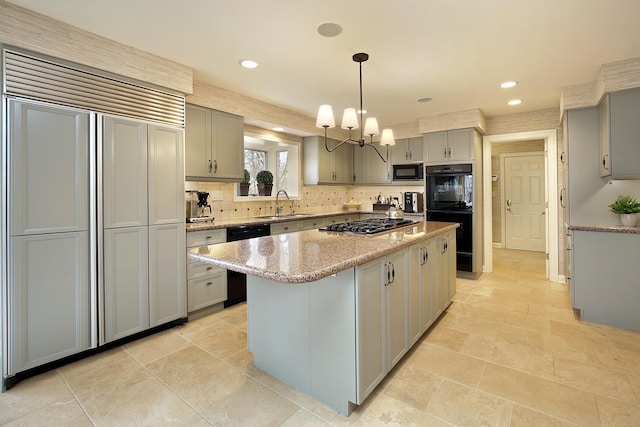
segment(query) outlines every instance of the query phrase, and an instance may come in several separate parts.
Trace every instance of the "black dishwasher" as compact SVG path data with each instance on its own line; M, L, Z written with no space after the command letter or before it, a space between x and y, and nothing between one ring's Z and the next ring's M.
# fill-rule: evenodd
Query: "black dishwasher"
M224 303L224 308L246 301L246 276L245 274L227 270L227 299ZM251 225L227 228L227 242L231 242L270 235L270 224L261 224L259 225Z

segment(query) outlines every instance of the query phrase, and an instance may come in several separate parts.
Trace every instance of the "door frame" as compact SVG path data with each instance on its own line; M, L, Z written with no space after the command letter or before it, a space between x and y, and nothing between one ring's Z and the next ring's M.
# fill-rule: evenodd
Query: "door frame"
M545 171L544 170L545 178L545 187L546 185L546 176L547 172L546 169L547 165L546 159L544 159L544 151L539 152L524 152L502 153L500 156L500 176L504 178L505 176L505 162L506 158L519 157L524 157L543 156ZM506 206L504 202L506 197L506 191L505 186L506 180L501 178L500 183L501 198L503 202L501 208L501 247L506 248ZM545 234L546 232L546 226L548 221L545 217ZM545 198L546 196L546 188L545 190ZM545 242L546 240L546 234L545 236Z
M558 214L558 170L557 161L558 157L557 134L555 129L485 136L483 138L483 192L485 196L483 202L484 228L484 259L483 272L493 272L492 233L492 216L491 179L491 143L523 141L543 138L545 147L545 185L547 205L546 212L546 248L547 260L546 277L551 281L560 282L558 274L559 247Z

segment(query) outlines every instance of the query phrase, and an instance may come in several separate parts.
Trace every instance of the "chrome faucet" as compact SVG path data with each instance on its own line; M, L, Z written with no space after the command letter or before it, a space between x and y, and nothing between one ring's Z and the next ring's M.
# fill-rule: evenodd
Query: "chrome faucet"
M279 204L279 197L280 193L284 193L285 197L286 195L287 200L290 200L288 193L283 189L281 189L277 192L276 197L276 209L275 207L276 212L276 216L280 216L280 212L282 211L282 207ZM293 213L293 206L292 208L292 215Z

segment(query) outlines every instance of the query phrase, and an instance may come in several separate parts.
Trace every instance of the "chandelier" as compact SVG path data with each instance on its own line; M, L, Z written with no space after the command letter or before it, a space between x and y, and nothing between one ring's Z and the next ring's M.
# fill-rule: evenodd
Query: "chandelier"
M358 144L361 147L369 146L374 149L383 162L387 162L388 158L388 146L395 145L392 129L383 129L381 137L380 145L387 147L386 159L373 144L373 137L379 134L378 124L376 118L372 117L367 118L361 131L359 139L353 139L352 135L352 131L360 127L357 115L359 112L360 118L360 123L362 123L365 110L363 108L362 81L362 63L368 60L369 56L367 53L357 53L352 56L353 61L359 63L359 82L360 108L357 113L354 108L347 108L344 110L341 128L349 131L349 137L330 149L327 142L327 129L335 127L335 122L331 105L320 105L317 117L316 126L320 128L324 128L324 135L325 149L330 152L334 151L344 144L349 142ZM368 144L365 139L365 134L371 138Z

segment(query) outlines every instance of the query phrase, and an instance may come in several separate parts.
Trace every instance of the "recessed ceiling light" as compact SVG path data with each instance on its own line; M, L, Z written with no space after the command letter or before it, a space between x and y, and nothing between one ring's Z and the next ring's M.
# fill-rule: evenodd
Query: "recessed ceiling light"
M417 103L418 102L424 103L432 101L432 98L428 97L421 97L417 99Z
M519 83L515 81L506 81L508 82L504 82L501 84L500 85L501 88L510 88L514 87Z
M513 106L521 104L523 102L519 99L516 99L508 101L508 105Z
M282 127L273 127L272 130L275 131L280 132L284 131L284 128Z
M252 60L245 59L240 61L240 65L244 67L244 68L251 69L257 68L259 65L258 63Z
M342 28L339 24L333 23L322 23L317 29L318 33L323 36L326 37L333 37L337 36L342 33Z

